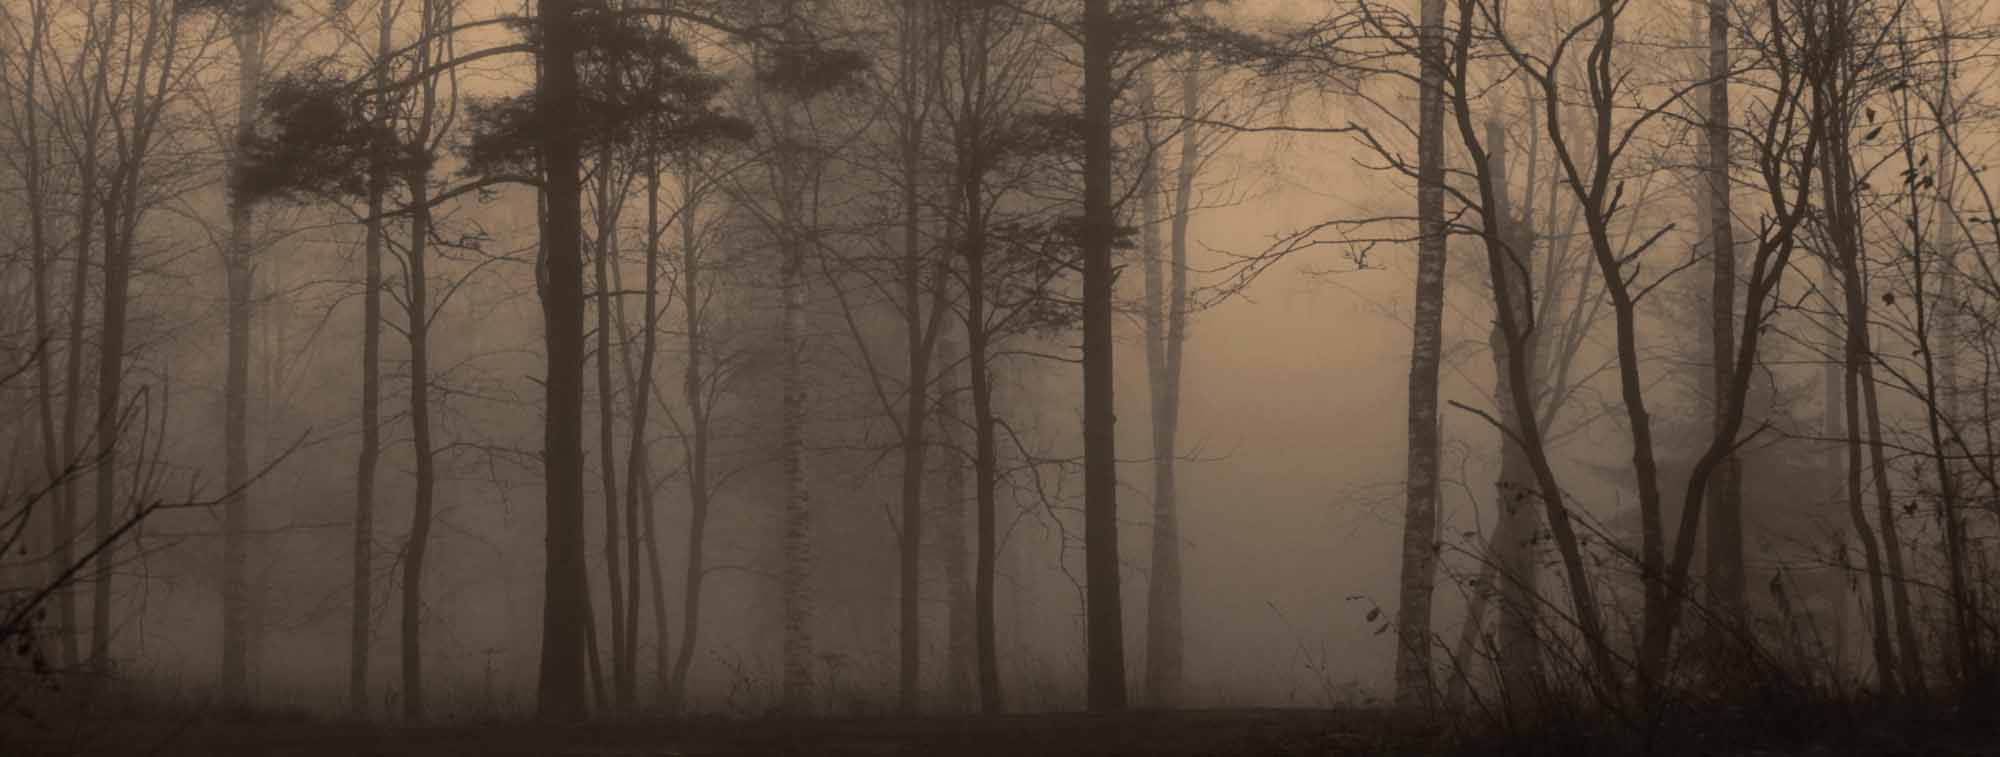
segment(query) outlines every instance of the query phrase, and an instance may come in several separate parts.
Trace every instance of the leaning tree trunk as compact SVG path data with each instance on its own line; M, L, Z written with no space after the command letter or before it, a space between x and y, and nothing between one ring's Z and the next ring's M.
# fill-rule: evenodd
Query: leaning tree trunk
M1419 56L1420 60L1418 188L1417 212L1419 235L1412 355L1408 397L1408 447L1405 513L1397 637L1396 700L1401 707L1426 706L1433 702L1430 655L1430 620L1436 558L1439 446L1438 388L1442 343L1442 323L1446 254L1443 218L1443 0L1424 0L1421 6Z
M1824 159L1822 190L1844 294L1843 390L1847 453L1847 492L1851 520L1863 549L1871 601L1872 639L1879 685L1886 692L1899 692L1902 685L1915 685L1903 675L1891 647L1892 639L1884 581L1894 585L1899 574L1893 561L1886 566L1882 548L1894 544L1893 512L1887 500L1878 503L1882 535L1879 541L1863 510L1863 384L1872 378L1868 371L1867 296L1860 269L1858 243L1850 226L1856 222L1846 197L1840 189L1852 172L1840 170L1847 156L1830 149Z
M1535 474L1526 450L1503 432L1499 437L1501 469L1495 488L1497 518L1491 559L1495 560L1497 587L1479 586L1475 591L1495 591L1500 599L1498 666L1506 703L1519 706L1536 691L1540 669L1538 570L1535 539L1541 520L1539 508L1535 507ZM1507 146L1503 124L1491 119L1485 127L1496 201L1490 212L1495 216L1509 263L1491 272L1494 288L1505 288L1515 324L1531 325L1534 310L1529 284L1534 277L1533 239L1524 227L1528 220L1513 213L1506 168ZM1508 362L1518 355L1531 396L1542 396L1538 349L1543 331L1537 323L1514 339L1499 328L1497 319L1490 339L1496 370L1496 387L1502 422L1510 431L1524 428L1523 417L1538 410L1520 403Z

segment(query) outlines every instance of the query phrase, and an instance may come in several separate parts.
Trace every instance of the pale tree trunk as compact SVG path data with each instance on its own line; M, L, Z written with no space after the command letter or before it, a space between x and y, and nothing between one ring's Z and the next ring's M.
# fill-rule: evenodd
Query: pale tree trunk
M226 366L224 386L224 544L222 566L221 694L226 707L239 708L248 704L248 677L250 602L248 582L249 524L248 407L251 331L253 327L254 207L250 199L231 191L228 210L229 222L228 248L223 253L227 295L226 318ZM239 58L236 120L233 131L240 138L253 130L262 78L266 26L261 19L246 24L233 35ZM231 147L226 170L232 177L240 167L241 151Z
M1957 512L1962 505L1958 468L1947 455L1951 446L1964 446L1956 441L1960 419L1957 355L1960 345L1958 273L1958 218L1953 205L1958 162L1950 156L1957 107L1953 86L1957 69L1953 54L1953 39L1956 34L1950 2L1938 2L1940 28L1945 32L1939 42L1940 52L1936 193L1932 215L1937 255L1938 291L1925 340L1926 374L1931 383L1930 427L1940 485L1939 519L1946 548L1953 630L1957 658L1950 668L1962 671L1961 685L1970 688L1984 683L1990 672L1979 645L1976 609L1968 575L1968 546L1963 518ZM1951 431L1940 428L1948 421ZM1935 367L1928 364L1935 354ZM1925 314L1920 301L1919 316Z
M547 215L543 243L546 272L540 292L544 315L547 374L545 380L545 504L547 521L542 646L537 692L537 714L543 720L580 721L586 713L584 658L588 607L583 525L582 396L584 355L581 220L580 150L574 122L578 99L577 41L574 29L575 0L538 0L538 26L542 34L540 77L535 95L552 124L540 133Z
M1111 317L1113 293L1112 249L1117 223L1112 198L1112 105L1116 96L1112 80L1116 31L1108 0L1085 0L1083 27L1084 227L1082 251L1084 471L1088 703L1092 712L1122 711L1127 706L1117 529L1113 331Z
M683 207L680 216L683 248L680 275L681 297L685 323L686 353L683 381L683 398L690 418L683 432L690 511L687 540L682 617L683 627L667 693L668 713L678 715L686 706L686 685L697 641L705 570L705 535L710 502L709 453L710 408L707 400L711 378L704 374L704 359L707 355L705 309L710 296L701 287L702 264L696 230L702 201L692 169L684 177Z
M383 313L382 306L385 200L388 190L388 145L379 142L371 146L364 248L361 438L357 469L355 516L352 547L352 584L348 708L353 717L366 717L369 707L369 674L372 626L372 571L376 482L380 453L380 357ZM380 4L376 56L378 65L393 52L393 4ZM388 127L386 94L375 103L375 124L378 131ZM377 89L386 89L390 81L387 66L378 66L375 79Z
M1171 706L1181 702L1184 683L1184 640L1182 622L1182 578L1176 472L1182 366L1187 314L1187 235L1193 203L1193 183L1201 157L1196 119L1199 112L1200 55L1190 52L1182 79L1180 151L1170 224L1169 260L1160 261L1157 233L1159 192L1158 160L1148 160L1143 210L1146 214L1146 342L1153 425L1153 533L1147 621L1147 690L1155 706ZM1151 110L1153 82L1147 77L1140 79L1142 107ZM1146 144L1154 144L1149 120Z
M1421 66L1418 135L1418 218L1419 234L1408 415L1408 445L1405 518L1397 624L1396 701L1400 707L1429 706L1434 700L1430 658L1431 606L1435 575L1440 433L1438 411L1438 389L1441 358L1446 239L1443 218L1443 0L1424 0L1421 6L1419 54Z

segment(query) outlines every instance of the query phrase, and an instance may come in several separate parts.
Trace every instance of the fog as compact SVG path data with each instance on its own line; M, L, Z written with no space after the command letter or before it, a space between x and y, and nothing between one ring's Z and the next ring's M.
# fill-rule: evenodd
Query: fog
M1738 69L1712 74L1708 3L1618 3L1616 149L1587 143L1594 108L1572 63L1549 63L1565 29L1598 39L1590 2L1449 3L1483 12L1474 65L1447 73L1441 154L1420 145L1416 3L1117 2L1109 122L1080 105L1088 23L1065 3L578 3L568 109L551 112L542 11L484 0L314 2L10 0L0 11L0 214L5 519L8 680L115 681L138 708L204 706L385 721L511 719L550 711L552 655L577 654L597 714L852 716L1101 710L1103 607L1091 606L1092 516L1109 503L1089 493L1090 315L1108 306L1115 436L1119 705L1183 709L1364 708L1508 690L1509 575L1542 607L1545 687L1619 703L1618 685L1705 687L1720 674L1694 663L1731 629L1774 668L1828 691L1899 690L1883 671L1893 593L1903 686L1970 684L1991 660L1991 496L1992 224L1982 221L1990 12L1946 3L1721 3ZM1413 536L1412 372L1425 364L1420 173L1441 160L1444 269L1436 367L1435 534ZM1154 666L1161 370L1176 349L1172 469L1179 670ZM994 465L992 658L975 628L979 471ZM1828 49L1898 71L1840 91L1787 63ZM1788 37L1771 24L1810 5L1881 37L1869 44ZM1734 134L1733 221L1712 222L1707 148L1715 134ZM1682 516L1697 491L1732 507L1733 563ZM1532 444L1504 380L1509 337L1527 346ZM1110 134L1109 216L1091 216L1093 135ZM569 469L561 432L579 381L581 468ZM1526 287L1531 333L1496 313L1508 286ZM1715 130L1704 77L1721 78L1739 99ZM582 514L581 560L551 558L571 542L551 513ZM1408 539L1433 545L1428 586L1413 590ZM1710 275L1717 229L1735 233L1735 272ZM976 441L982 376L991 380L992 457ZM1099 228L1113 275L1108 305L1092 291ZM379 332L367 334L369 255L379 255ZM578 241L552 245L564 196L581 216ZM564 139L583 186L564 189L549 161ZM1529 284L1495 281L1506 254L1526 255ZM1160 310L1176 273L1187 278L1185 311ZM548 593L578 564L589 591ZM1561 123L1582 169L1554 158ZM1587 572L1598 595L1586 612L1572 593ZM380 379L375 421L362 400L371 369ZM982 374L967 329L988 328ZM1871 348L1841 326L1860 312ZM580 342L549 325L580 316ZM1862 284L1837 278L1850 249Z

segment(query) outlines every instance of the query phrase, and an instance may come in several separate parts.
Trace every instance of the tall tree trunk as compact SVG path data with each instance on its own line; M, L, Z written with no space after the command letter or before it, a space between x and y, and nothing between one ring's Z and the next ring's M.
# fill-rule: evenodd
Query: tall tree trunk
M1443 0L1422 0L1419 51L1420 57L1418 203L1419 238L1409 395L1406 505L1400 582L1396 671L1396 702L1403 707L1429 706L1434 700L1430 658L1431 608L1435 572L1440 433L1438 411L1438 384L1441 361L1443 299L1446 252L1443 213Z
M780 445L784 498L782 522L783 563L781 581L784 626L782 687L785 710L796 716L811 711L814 685L811 666L813 601L809 581L812 570L810 498L805 479L804 428L806 421L805 350L807 345L804 282L805 244L795 229L785 229L780 270L782 305L780 337L783 352Z
M1111 198L1112 164L1113 45L1117 33L1107 0L1085 0L1083 53L1084 181L1083 216L1083 395L1088 701L1092 712L1120 711L1126 708L1126 695L1117 528L1114 377L1112 319L1113 275L1111 255L1117 224Z
M902 455L899 612L899 711L907 715L916 711L920 683L921 641L920 589L925 478L929 423L932 337L934 317L927 318L923 305L925 264L922 237L922 203L919 193L922 169L924 130L923 93L915 81L924 74L915 49L919 41L918 3L907 0L903 5L900 82L904 120L900 137L901 196L903 216L902 302L905 331L907 396L901 438ZM932 285L945 287L944 276Z
M112 571L118 552L111 542L116 525L116 475L121 421L122 385L132 247L122 232L123 217L133 211L121 198L104 207L105 245L100 346L98 358L95 479L94 543L101 548L96 560L92 598L92 643L89 660L93 671L107 673L110 665ZM123 177L113 183L115 193L123 194ZM137 169L126 165L120 172Z
M358 456L352 564L352 604L349 671L349 713L356 718L366 717L369 707L369 674L372 627L372 571L376 482L381 446L380 392L383 276L382 261L385 243L384 214L389 186L388 151L392 148L379 137L388 127L388 103L384 95L374 106L377 141L371 145L364 247L364 265L361 424L361 446ZM392 53L394 28L393 3L380 3L376 56L379 65ZM386 89L390 81L387 66L378 65L375 77L377 89Z
M780 541L782 556L780 586L783 633L781 655L781 693L783 709L793 715L809 714L813 704L815 683L812 670L814 605L810 580L813 570L810 494L806 481L804 437L806 422L806 354L807 348L805 270L816 219L807 205L809 175L815 173L800 163L813 159L802 150L789 150L777 160L773 172L780 227L778 231L781 365L779 459L783 478ZM798 116L806 103L792 94L776 93L774 134L780 142L800 143L810 137L799 133ZM797 0L783 0L782 22L789 43L803 43Z
M226 366L224 386L224 545L222 567L221 693L226 707L240 708L248 704L249 611L248 562L249 542L248 395L253 307L254 207L250 199L231 191L228 210L230 228L227 248L223 254L227 295L226 338ZM263 70L264 23L259 17L236 31L234 41L238 54L238 101L233 132L240 140L254 128ZM241 151L229 148L227 172L233 176L240 167Z
M410 239L407 250L405 296L410 372L410 416L415 474L411 523L404 553L401 599L401 653L404 718L412 722L421 722L426 715L421 643L423 576L433 520L436 469L429 395L430 384L428 344L432 313L428 293L427 256L433 221L429 206L431 173L427 164L411 172L406 179L410 196ZM430 150L439 103L436 78L421 84L414 144ZM429 37L435 29L450 27L450 5L427 0L421 4L422 36ZM427 42L419 52L420 70L444 54L441 49Z
M580 148L574 122L578 99L576 0L538 0L541 73L535 95L551 124L540 133L547 215L543 244L546 273L540 295L544 312L547 371L545 382L545 505L547 522L542 649L538 685L537 714L544 720L575 721L586 716L584 657L587 616L583 519L582 400L584 353L581 224Z
M77 170L79 188L75 256L71 271L65 351L61 452L76 465L98 465L93 455L86 455L81 445L84 358L86 351L84 331L88 317L90 254L99 211L98 146L97 118L92 105L85 119L83 146ZM66 566L75 565L74 545L78 536L77 520L82 474L82 467L58 492L55 530L57 559ZM61 587L55 598L64 666L73 669L83 660L79 647L81 634L73 586Z
M1712 368L1708 383L1713 428L1717 434L1727 433L1729 408L1724 396L1735 372L1734 355L1736 262L1730 182L1731 118L1728 89L1730 65L1728 0L1708 0L1708 32L1709 49L1708 75L1715 80L1708 85L1707 121L1703 130L1705 189L1711 274L1710 315ZM1740 460L1733 452L1726 457L1708 483L1710 507L1707 535L1707 600L1712 612L1735 632L1746 631L1744 558Z
M973 404L975 517L974 619L980 710L986 714L998 714L1004 707L998 666L995 601L997 478L998 464L989 351L991 334L987 322L983 168L976 165L977 155L961 155L962 200L965 209L962 244L966 265L966 327L968 343L967 366Z
M656 150L648 155L646 179L647 214L641 352L637 377L631 388L630 451L627 465L628 571L634 578L633 605L629 614L627 636L636 645L639 596L637 589L639 532L643 523L643 541L647 554L655 630L656 677L664 695L668 678L667 645L669 638L651 480L648 429L650 407L655 397L654 376L658 345L659 310L658 295L662 227L658 216L660 180ZM629 708L637 702L628 700L622 704Z
M690 520L688 526L682 616L682 632L667 694L669 714L678 714L686 708L686 687L698 636L702 590L706 576L705 537L711 494L708 472L710 409L707 399L711 378L703 372L707 347L705 314L708 296L702 288L702 263L696 230L703 197L697 190L697 179L691 166L684 175L684 204L680 216L683 249L680 276L686 339L686 362L683 379L683 397L690 419L683 438L687 461Z
M605 539L603 554L606 569L611 649L609 658L617 704L621 709L628 706L632 684L626 649L625 591L620 560L621 536L615 444L614 382L611 363L612 301L608 259L615 254L618 193L612 187L617 171L608 147L600 151L597 172L596 200L597 222L594 262L596 292L596 375L599 413L600 483L603 498Z

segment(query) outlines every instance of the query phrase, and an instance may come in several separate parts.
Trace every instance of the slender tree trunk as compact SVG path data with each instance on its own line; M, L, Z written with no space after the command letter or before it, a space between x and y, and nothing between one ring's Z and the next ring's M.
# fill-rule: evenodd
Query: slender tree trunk
M711 378L705 375L706 339L705 307L710 296L702 289L702 263L696 230L702 201L692 169L684 178L684 206L680 214L682 240L681 293L686 335L686 362L683 379L683 398L688 410L689 422L684 437L690 512L687 540L682 617L683 627L667 694L669 714L680 714L686 707L686 686L698 637L702 592L705 576L705 536L711 493L708 473L710 409L707 400Z
M422 646L423 575L433 523L436 482L435 450L430 409L429 334L432 316L428 287L428 246L434 220L430 210L430 170L427 165L412 171L405 179L410 196L410 239L407 250L405 296L410 373L410 416L415 473L411 523L404 552L401 600L401 657L404 719L420 723L426 716ZM414 143L428 149L431 144L439 104L436 79L427 79L421 86ZM448 5L442 6L433 0L421 3L423 36L450 25ZM426 68L443 53L439 48L427 43L419 53L419 68Z
M409 180L412 201L411 226L406 287L410 370L410 410L416 473L411 525L404 555L401 600L401 639L404 718L415 723L425 718L421 641L422 581L433 517L436 478L435 456L429 404L428 337L430 318L427 275L427 244L431 224L428 187L429 171L414 173Z
M228 247L223 254L227 293L225 386L224 391L224 544L222 568L221 692L226 707L241 708L248 703L249 612L248 561L249 544L248 447L248 417L249 371L253 317L254 207L249 199L231 192L228 210L230 227ZM239 88L234 133L240 138L253 130L263 71L264 23L258 19L238 30L233 37L239 57L238 76ZM230 149L227 170L233 175L240 166L240 150Z
M968 342L967 367L973 403L975 518L974 619L980 709L983 714L998 714L1004 709L997 657L995 598L997 479L998 466L989 346L991 335L987 325L986 284L983 169L971 164L961 155L962 188L965 211L962 243L966 262L966 327Z
M389 146L379 141L371 146L364 248L364 264L361 426L361 447L358 460L352 566L352 605L349 672L349 710L352 717L366 717L369 707L369 675L372 629L372 571L376 480L381 446L380 392L383 276L382 263L385 243L384 214L389 186ZM393 50L394 17L392 3L380 4L376 56L378 62L386 59ZM378 133L388 128L386 97L375 104L375 123ZM379 67L375 77L377 88L387 88L389 76L386 67Z
M21 146L25 198L28 205L34 328L35 398L39 437L47 485L65 490L73 487L66 469L77 461L67 460L72 451L58 445L52 367L54 338L49 287L54 258L47 231L48 209L44 149L40 139L39 66L44 50L49 21L46 0L36 0L31 6L29 39L22 62L25 81L17 113L22 122ZM73 557L67 545L75 534L67 530L62 505L58 497L48 519L48 558L46 580L55 583L69 569ZM62 665L74 665L74 645L68 619L58 615L56 633L64 647Z
M1863 358L1860 379L1868 432L1867 440L1878 508L1878 519L1882 534L1885 564L1890 580L1892 611L1896 629L1903 684L1911 695L1922 696L1925 688L1921 650L1911 612L1900 542L1894 520L1894 502L1889 482L1890 470L1886 461L1872 360L1873 352L1864 330L1860 347ZM1863 310L1860 319L1866 329L1866 305L1863 297Z
M811 666L813 645L812 632L813 604L809 582L812 569L810 498L806 482L803 435L806 421L806 377L805 372L806 324L804 282L805 241L797 238L796 230L786 229L780 271L782 306L780 337L783 353L780 447L784 492L782 527L783 566L781 574L784 624L783 659L783 696L785 709L796 716L810 712L813 703L814 683Z
M899 711L907 715L915 712L919 695L921 656L920 586L923 526L925 464L928 450L932 333L923 305L925 264L922 237L922 203L919 195L923 157L924 121L919 91L914 81L921 70L915 59L916 34L905 31L902 69L904 121L901 137L901 172L904 245L901 276L905 331L907 397L901 438L902 464L899 610L900 644ZM905 29L916 27L917 2L904 2ZM933 286L946 286L942 276Z
M78 173L77 241L70 283L65 354L61 452L79 464L101 465L92 455L86 456L81 444L82 402L86 392L82 374L86 349L84 333L87 320L91 250L99 210L98 141L96 129L86 127ZM82 475L82 469L58 491L56 518L56 558L66 566L75 564L75 542L80 535L76 524ZM74 587L64 586L55 596L64 667L74 669L82 660L79 640L82 630L78 620ZM86 121L95 123L94 113Z
M1413 344L1409 382L1408 443L1405 526L1403 538L1396 670L1397 704L1406 707L1428 706L1434 701L1430 659L1432 598L1435 572L1440 436L1438 410L1438 382L1441 360L1446 241L1443 220L1443 0L1424 0L1421 5L1420 54L1418 205L1419 242Z
M1731 118L1728 89L1729 60L1729 0L1708 0L1709 76L1717 78L1709 86L1708 118L1703 131L1707 213L1711 276L1710 314L1712 367L1709 382L1713 427L1718 434L1727 433L1729 408L1723 397L1734 375L1735 289L1737 273L1730 188ZM1729 453L1708 483L1710 507L1707 535L1707 601L1712 612L1723 622L1739 632L1746 628L1740 458Z
M578 102L576 57L575 0L538 0L541 74L535 95L552 124L540 133L547 215L543 244L546 273L540 294L544 313L547 371L545 382L546 547L542 649L538 686L537 713L543 720L580 721L586 714L584 659L587 617L587 579L584 562L582 428L582 395L584 354L581 226L580 150L574 120Z
M1879 685L1885 692L1896 693L1907 683L1893 653L1889 608L1882 582L1895 583L1899 573L1893 563L1885 566L1883 552L1878 549L1877 535L1864 514L1862 414L1863 410L1862 384L1868 380L1867 296L1861 274L1858 246L1849 224L1855 223L1841 188L1850 177L1841 167L1847 156L1834 149L1826 154L1823 189L1844 295L1845 334L1843 384L1847 454L1846 470L1850 517L1864 551L1873 624L1872 641ZM1878 511L1883 529L1880 546L1894 545L1893 513L1885 500Z
M1991 673L1980 647L1977 611L1968 573L1968 546L1964 520L1958 513L1963 504L1956 464L1947 456L1948 447L1964 445L1956 441L1959 432L1941 429L1941 420L1949 420L1955 429L1960 420L1957 355L1960 348L1960 299L1957 263L1959 253L1958 220L1954 204L1958 161L1948 158L1957 124L1954 85L1957 63L1953 56L1954 20L1950 2L1938 3L1940 29L1946 30L1939 42L1940 52L1937 165L1934 217L1938 294L1925 347L1926 375L1932 377L1930 425L1940 484L1939 518L1947 552L1947 566L1957 660L1955 668L1963 672L1961 684L1971 691L1989 682ZM1929 364L1935 355L1935 368Z
M669 637L650 472L650 450L648 436L649 410L654 398L654 376L658 345L659 311L660 237L663 232L658 216L660 181L657 152L648 155L646 184L647 214L641 353L637 378L632 387L630 423L630 453L627 465L628 571L634 578L633 607L629 613L627 637L636 643L639 594L637 590L639 533L643 524L643 541L647 554L655 630L656 677L664 695L668 678L667 646ZM628 708L637 703L629 701L623 703Z
M1826 354L1840 354L1844 357L1838 362L1829 360L1822 371L1822 436L1828 440L1844 440L1846 436L1843 414L1847 395L1842 386L1847 364L1845 357L1846 336L1844 327L1829 337ZM1844 572L1850 569L1847 550L1849 543L1846 526L1859 527L1865 539L1863 545L1868 551L1875 548L1872 533L1866 529L1865 515L1857 496L1849 501L1847 489L1841 488L1830 499L1848 515L1847 525L1836 528L1833 538L1839 555L1839 568ZM1850 582L1842 580L1832 603L1833 669L1834 683L1844 683L1840 669L1847 657L1847 601L1851 595ZM1822 469L1830 481L1839 474L1840 487L1847 487L1845 457L1847 442L1828 442L1823 449ZM1839 273L1833 256L1822 256L1819 285L1822 291L1831 293L1840 289ZM1879 599L1878 567L1871 558L1865 567L1871 593ZM1877 658L1878 670L1886 677L1894 669L1885 658ZM1884 677L1877 682L1882 690L1891 691L1890 679ZM1885 642L1876 652L1886 651L1886 633L1877 637ZM1873 607L1883 607L1878 601Z
M108 672L110 664L112 570L117 558L117 548L112 542L116 511L116 475L121 424L122 385L132 248L123 233L124 216L133 211L121 198L104 208L105 242L102 319L98 363L97 396L94 543L101 547L95 565L92 601L92 625L91 668L98 673ZM112 185L122 194L123 178ZM127 166L120 171L134 171L137 167Z
M612 206L617 201L612 186L616 171L610 151L606 148L600 152L596 190L597 232L594 259L596 293L596 375L599 413L600 481L603 496L605 541L603 552L607 579L611 650L609 657L618 708L628 707L632 684L626 649L625 590L620 560L621 536L615 444L614 382L611 362L612 304L609 259L615 252L615 229L618 213Z
M956 343L946 338L938 347L938 362L946 369L939 375L939 436L947 442L940 501L943 509L938 528L948 606L947 639L947 685L950 701L962 708L973 708L976 672L976 625L972 586L967 577L967 545L965 515L966 468L961 429L964 421L958 376Z
M1199 53L1190 53L1182 80L1180 151L1169 244L1171 258L1161 262L1157 235L1159 167L1155 152L1149 152L1143 208L1146 215L1146 333L1153 430L1153 529L1147 624L1147 690L1155 706L1173 706L1181 702L1184 680L1184 644L1182 622L1182 582L1176 474L1182 355L1185 335L1187 286L1186 267L1188 222L1192 207L1193 181L1200 161L1199 136L1195 122L1199 109ZM1153 82L1147 77L1140 80L1142 107L1151 112ZM1153 144L1152 127L1148 121L1146 143Z

